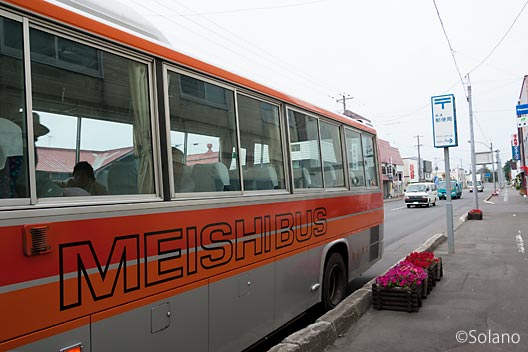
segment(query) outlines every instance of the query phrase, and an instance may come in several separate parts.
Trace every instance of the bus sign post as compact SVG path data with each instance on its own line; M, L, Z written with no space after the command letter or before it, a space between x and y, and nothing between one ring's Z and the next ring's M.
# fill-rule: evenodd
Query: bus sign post
M449 147L454 147L458 146L458 142L456 118L455 99L454 94L447 94L449 95L434 96L431 98L433 133L433 139L435 148L444 148L445 170L446 198L447 231L448 237L448 251L450 254L454 253L454 232L453 215L451 191L451 180L449 152Z

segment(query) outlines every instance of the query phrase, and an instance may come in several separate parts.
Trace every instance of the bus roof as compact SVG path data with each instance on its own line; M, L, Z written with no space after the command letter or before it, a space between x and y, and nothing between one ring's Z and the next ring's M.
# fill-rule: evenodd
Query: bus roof
M107 0L103 2L107 5L102 5L100 1L90 0L35 0L31 1L23 0L6 0L5 2L22 9L95 35L143 52L184 66L258 92L318 114L329 117L375 134L375 129L360 121L324 109L241 76L181 53L171 48L164 36L156 29L148 25L148 21L143 20L140 15L132 11L123 12L124 5L117 7L118 2L114 0ZM119 12L114 11L119 7Z

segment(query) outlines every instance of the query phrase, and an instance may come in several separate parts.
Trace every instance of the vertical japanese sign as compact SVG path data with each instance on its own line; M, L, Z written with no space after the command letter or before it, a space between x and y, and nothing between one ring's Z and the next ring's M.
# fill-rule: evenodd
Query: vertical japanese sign
M434 96L431 99L432 111L433 133L434 146L437 148L454 147L458 146L458 141L456 119L455 97L452 93L448 95Z
M513 133L515 134L512 134L512 139L511 143L512 149L512 159L515 160L520 160L520 147L517 133Z

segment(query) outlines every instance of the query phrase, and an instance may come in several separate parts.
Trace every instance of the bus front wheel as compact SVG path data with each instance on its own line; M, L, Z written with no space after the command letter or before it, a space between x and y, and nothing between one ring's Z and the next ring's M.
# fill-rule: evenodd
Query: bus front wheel
M347 270L342 256L339 253L335 252L331 254L325 266L323 280L323 284L322 301L325 311L332 309L345 298L347 286Z

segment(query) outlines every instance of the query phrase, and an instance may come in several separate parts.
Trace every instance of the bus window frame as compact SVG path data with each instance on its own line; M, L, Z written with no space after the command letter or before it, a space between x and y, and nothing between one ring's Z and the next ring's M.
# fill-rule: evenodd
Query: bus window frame
M287 161L288 155L285 148L285 134L284 122L283 103L277 100L264 96L258 94L254 92L242 89L236 89L236 95L240 94L246 97L253 99L272 105L276 106L278 110L280 139L282 156L282 166L284 174L284 179L285 187L282 189L254 190L246 190L244 187L243 171L241 166L242 162L240 156L237 158L239 162L239 172L241 183L242 193L247 195L278 194L290 194L290 189L289 174L287 166ZM238 103L238 97L235 96L236 107L237 129L238 144L239 148L237 152L241 155L240 130Z
M346 175L348 187L349 190L354 191L377 190L381 190L379 173L380 167L380 163L378 158L377 135L354 127L349 125L344 125L343 132L343 145L346 161ZM347 151L346 134L347 129L359 134L359 139L361 148L361 152L363 164L363 176L365 181L365 185L354 187L350 184L349 163ZM363 136L367 136L371 138L373 143L373 158L375 162L375 171L377 175L378 182L379 183L375 186L368 185L366 181L367 179L366 175L365 158L363 151Z
M154 57L106 42L102 39L52 24L30 16L18 15L0 10L0 15L15 20L21 20L23 27L23 45L25 102L27 130L28 166L30 198L0 199L0 209L5 206L38 207L96 205L127 203L152 202L159 202L163 200L163 191L162 180L158 115L158 109L156 103L156 78L154 68ZM101 196L51 197L38 198L36 192L36 171L34 150L33 111L33 101L30 42L29 37L31 28L37 30L106 52L134 62L146 65L148 82L148 97L150 121L153 171L154 193L148 194L108 195ZM58 66L59 69L68 69Z
M288 138L287 143L290 171L291 169L290 177L289 181L291 184L292 193L312 193L323 192L326 190L324 186L324 181L321 151L320 128L320 122L321 116L311 112L295 107L296 106L286 105L286 113L285 117L286 129L288 132ZM288 115L289 111L297 112L316 119L317 121L318 142L319 156L319 161L321 164L320 168L321 170L321 176L323 180L323 184L322 187L307 187L299 188L295 187L295 182L293 172L294 168L293 165L293 161L291 153L291 140L290 131L289 116Z
M379 184L382 183L380 172L381 168L380 162L378 158L378 150L377 135L370 133L366 131L361 131L361 137L362 149L363 147L363 137L368 136L372 141L372 145L373 149L372 153L372 157L374 161L374 174L376 177L377 184L373 186L373 185L366 184L366 189L377 189L375 190L381 189L382 185ZM366 176L367 170L364 166L365 180L367 180ZM365 165L366 165L366 160L364 154L363 159Z
M345 179L344 186L332 187L326 187L326 181L324 175L324 161L322 153L321 136L321 122L329 124L334 126L338 128L339 132L340 142L340 147L342 166L344 170L347 169L345 161L346 161L346 154L342 152L345 144L345 140L343 136L343 126L347 126L339 122L329 119L325 117L319 117L319 140L320 148L321 160L323 167L323 182L325 191L333 192L334 191L342 191L348 189L348 185L346 177L347 177L346 171L343 171L343 176Z
M27 18L21 15L19 15L13 12L9 12L2 9L0 9L0 17L9 19L16 22L19 22L22 28L22 49L23 51L21 61L22 59L23 69L24 81L22 82L24 90L24 105L26 112L27 110L28 101L27 97L28 83L28 78L26 56L26 29L28 25ZM31 197L26 197L24 198L0 198L0 209L4 209L6 207L12 207L27 206L31 205ZM30 164L29 154L33 154L32 150L28 149L28 153L26 162ZM2 46L4 45L2 35L1 41L2 39ZM33 126L27 126L32 130ZM25 137L29 140L29 134ZM28 187L31 187L29 181L28 183ZM26 122L27 122L27 117L25 118Z
M208 83L215 85L232 92L234 101L233 105L234 109L236 141L237 145L235 148L237 151L237 167L240 174L239 148L238 121L236 99L236 87L223 82L181 67L171 62L163 61L163 97L165 113L165 129L167 141L166 150L168 157L168 169L170 184L170 190L171 200L187 199L192 198L207 198L230 197L242 195L242 190L229 191L207 192L194 192L176 193L174 185L174 172L172 164L170 106L169 96L168 77L169 72L175 74L183 75ZM204 101L186 94L182 97L188 100L198 102L204 102ZM207 104L216 108L218 106ZM244 182L241 178L239 182Z

